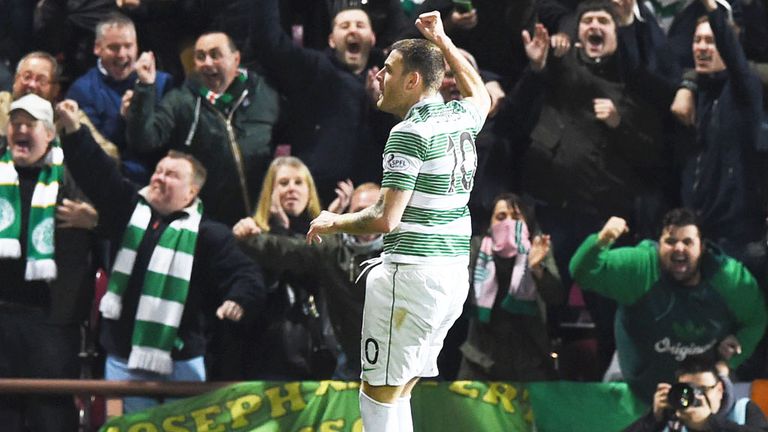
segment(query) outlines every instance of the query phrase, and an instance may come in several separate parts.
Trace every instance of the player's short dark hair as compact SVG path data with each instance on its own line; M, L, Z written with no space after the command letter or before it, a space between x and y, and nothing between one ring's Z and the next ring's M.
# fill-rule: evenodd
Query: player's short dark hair
M392 51L397 51L402 55L404 69L404 73L415 71L421 75L425 88L434 91L438 91L442 83L445 71L445 62L443 54L437 46L431 42L424 39L405 39L394 43L391 47Z

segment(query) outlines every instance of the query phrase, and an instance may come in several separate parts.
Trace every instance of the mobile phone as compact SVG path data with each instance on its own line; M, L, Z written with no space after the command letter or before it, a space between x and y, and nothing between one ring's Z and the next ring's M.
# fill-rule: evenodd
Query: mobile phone
M461 13L465 13L469 12L474 8L472 4L471 0L452 0L454 7L457 11Z

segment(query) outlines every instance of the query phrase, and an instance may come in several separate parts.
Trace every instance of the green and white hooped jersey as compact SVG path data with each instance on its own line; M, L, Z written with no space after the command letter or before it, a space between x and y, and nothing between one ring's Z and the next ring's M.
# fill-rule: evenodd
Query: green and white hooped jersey
M382 187L414 191L397 228L384 236L384 258L390 262L414 264L445 264L460 263L465 266L468 258L471 233L471 220L467 205L477 165L475 139L484 122L484 118L470 101L452 101L445 104L439 96L419 102L410 109L404 120L393 128L384 149Z

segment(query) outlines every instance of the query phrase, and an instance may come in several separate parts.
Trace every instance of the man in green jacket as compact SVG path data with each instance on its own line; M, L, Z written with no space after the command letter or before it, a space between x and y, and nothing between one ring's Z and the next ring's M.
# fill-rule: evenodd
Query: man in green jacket
M751 355L765 330L767 317L764 299L754 278L742 264L703 242L696 215L688 209L674 209L664 216L659 244L646 240L634 247L610 248L614 241L629 230L626 221L617 217L610 218L601 231L588 237L577 250L570 263L571 274L583 289L591 290L617 301L619 307L616 316L615 334L619 364L624 377L632 389L644 400L651 400L657 383L672 380L680 362L690 355L699 354L714 349L735 368Z
M174 149L190 153L203 163L209 174L209 180L199 195L206 204L206 215L231 226L241 218L254 213L255 199L261 187L261 181L272 158L273 151L272 144L273 129L278 120L279 110L279 96L263 77L253 72L240 68L240 53L228 35L219 31L198 36L194 49L194 73L181 87L168 93L156 108L155 101L155 83L156 73L154 57L151 52L142 53L136 64L139 84L123 100L122 112L126 115L127 148L136 153L149 153L160 150Z

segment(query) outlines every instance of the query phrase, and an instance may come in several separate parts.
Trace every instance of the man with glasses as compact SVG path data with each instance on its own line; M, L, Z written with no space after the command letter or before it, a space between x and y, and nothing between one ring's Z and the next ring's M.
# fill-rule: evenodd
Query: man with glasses
M768 431L768 422L759 407L748 398L735 399L732 384L727 375L720 372L712 356L699 355L689 357L681 363L675 384L663 382L658 383L654 396L652 410L626 428L624 432L699 431L734 431Z
M6 127L8 123L11 102L18 99L27 94L33 93L52 103L58 98L60 89L59 78L60 71L57 60L49 53L42 51L36 51L28 54L19 61L15 73L11 92L0 92L0 149L5 145ZM81 109L79 113L81 123L88 127L96 141L108 155L114 158L119 158L118 150L115 145L98 132L86 114Z

